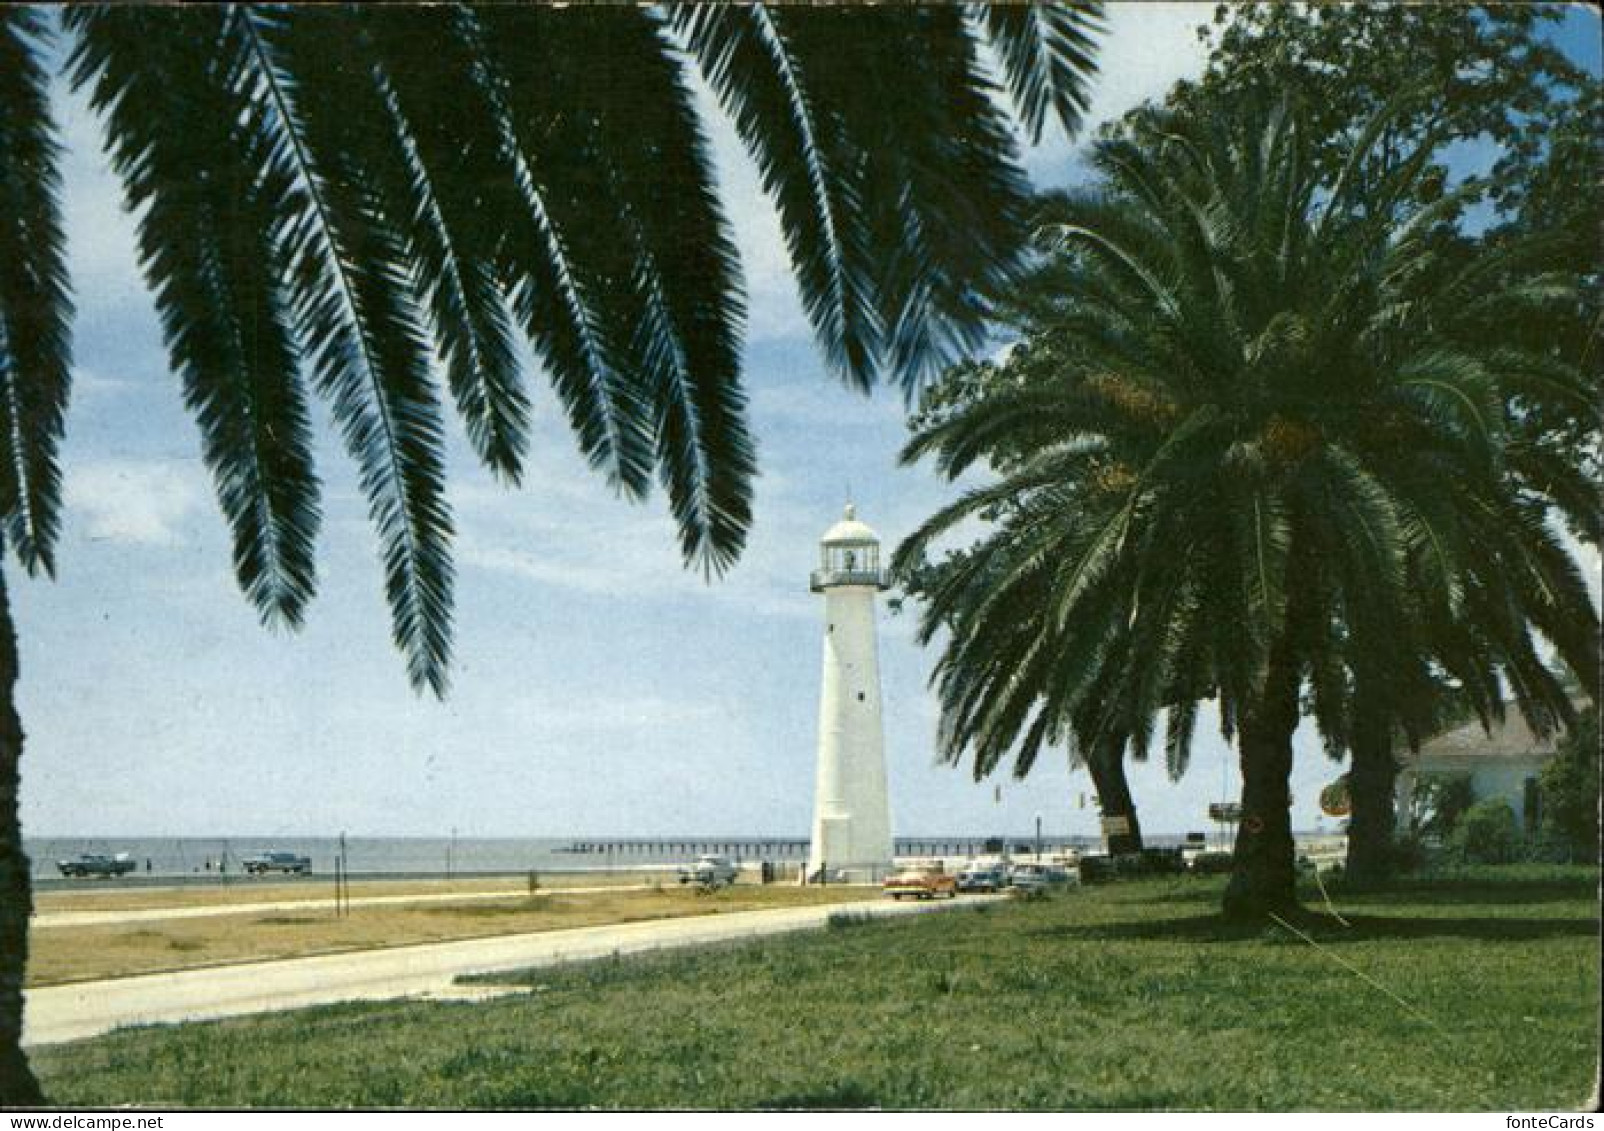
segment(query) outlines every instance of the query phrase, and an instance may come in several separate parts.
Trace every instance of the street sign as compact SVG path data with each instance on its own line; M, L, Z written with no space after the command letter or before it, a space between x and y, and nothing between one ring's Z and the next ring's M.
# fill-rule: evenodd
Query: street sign
M1211 820L1234 823L1241 820L1241 805L1236 802L1219 802L1208 805L1208 815Z

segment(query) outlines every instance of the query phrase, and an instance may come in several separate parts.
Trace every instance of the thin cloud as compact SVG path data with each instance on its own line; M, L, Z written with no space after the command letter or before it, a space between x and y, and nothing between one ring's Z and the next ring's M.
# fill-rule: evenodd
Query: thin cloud
M205 495L198 471L175 462L137 461L103 461L70 465L63 495L70 517L81 521L88 539L145 545L172 545L180 542L179 528L185 519L201 505Z

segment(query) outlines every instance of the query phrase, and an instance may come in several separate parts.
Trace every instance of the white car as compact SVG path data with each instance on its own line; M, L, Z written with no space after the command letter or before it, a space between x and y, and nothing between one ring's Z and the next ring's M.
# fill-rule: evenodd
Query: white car
M702 855L693 864L682 866L679 871L679 883L684 884L695 883L707 886L721 886L734 883L739 873L739 867L727 857L718 855Z
M1045 893L1049 888L1067 885L1079 879L1063 866L1054 864L1020 863L1012 867L1009 874L1009 887L1022 894Z

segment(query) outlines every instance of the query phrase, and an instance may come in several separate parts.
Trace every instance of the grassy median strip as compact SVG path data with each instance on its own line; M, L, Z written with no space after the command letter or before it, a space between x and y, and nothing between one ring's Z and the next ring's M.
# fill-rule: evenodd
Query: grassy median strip
M31 933L28 985L38 986L263 959L296 957L344 951L705 914L871 898L878 894L865 889L739 885L704 894L671 882L658 889L566 895L557 890L529 896L510 891L506 899L440 904L354 906L347 917L335 917L332 900L327 909L302 909L87 926L35 928Z
M35 913L136 910L315 900L334 901L334 878L324 875L296 879L235 877L204 884L123 888L107 887L92 879L64 888L35 892ZM527 893L529 880L524 874L507 876L412 880L354 880L349 886L350 897L442 895L497 891L512 895ZM620 872L611 873L543 875L538 877L540 890L557 891L564 889L638 885L655 881L670 886L676 878L663 872Z
M1557 1110L1585 1105L1596 1081L1599 957L1597 869L1487 871L1371 895L1331 891L1349 927L1301 924L1318 947L1282 928L1227 930L1213 915L1219 882L1177 879L1128 883L980 910L866 923L844 911L824 933L538 971L516 978L530 993L489 1002L348 1005L208 1024L130 1031L37 1052L35 1060L55 1101L75 1105L564 1107L1451 1110Z

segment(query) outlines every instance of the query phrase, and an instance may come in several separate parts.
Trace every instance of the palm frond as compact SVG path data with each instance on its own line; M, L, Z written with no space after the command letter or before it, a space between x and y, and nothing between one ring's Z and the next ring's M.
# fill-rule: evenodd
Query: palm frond
M60 144L48 101L48 75L41 61L50 39L43 11L24 6L0 7L0 554L8 543L25 570L54 573L54 547L59 525L60 479L57 455L63 432L70 385L72 311L61 215Z
M516 341L501 272L503 248L509 239L529 239L531 223L517 193L517 173L498 129L498 109L477 77L483 65L467 14L450 6L364 10L361 29L373 41L386 106L404 143L409 174L409 208L419 279L429 305L451 392L472 444L486 466L512 483L519 481L528 440L529 401L521 380Z
M1479 360L1465 355L1436 350L1408 359L1395 376L1395 388L1415 398L1421 409L1449 424L1469 448L1491 455L1503 430L1503 414L1499 386Z
M883 7L794 8L777 6L726 11L683 10L679 20L710 81L748 144L778 205L807 309L829 352L855 383L866 387L885 372L910 391L933 369L983 341L990 300L1019 269L1028 215L1027 189L1014 144L977 56L972 30L957 8ZM909 69L903 63L916 54L922 65ZM833 180L837 191L820 191Z
M989 4L984 10L985 27L1002 63L1008 85L1023 126L1032 144L1040 143L1049 107L1055 113L1066 135L1073 137L1079 130L1089 105L1089 81L1096 74L1095 37L1104 30L1102 4L1048 2L1023 4Z
M1166 771L1171 781L1179 781L1189 767L1191 751L1196 728L1197 708L1196 700L1188 698L1170 708L1166 718L1166 734L1165 743Z
M831 365L860 388L868 388L875 379L883 348L884 331L867 284L874 268L853 171L858 160L855 144L815 83L806 60L798 55L783 14L762 5L687 4L674 7L674 20L757 165L765 187L777 207L804 308Z
M398 137L352 12L342 9L267 10L238 9L234 25L274 131L266 146L270 167L284 188L285 237L297 331L319 391L328 401L353 460L379 536L394 635L414 686L443 694L447 682L453 578L450 550L453 526L443 487L443 434L439 402L430 372L431 340L402 219L408 216L409 178L403 139Z
M1073 450L1066 452L1049 452L1013 471L1006 479L994 484L972 489L925 521L916 531L906 537L893 553L892 568L894 573L905 574L914 567L933 542L966 518L1003 503L1027 491L1059 482L1070 465L1082 463L1082 453Z
M201 431L204 457L232 535L234 569L240 585L265 623L298 626L315 589L314 543L319 524L318 483L313 467L307 406L298 376L281 237L291 185L268 166L273 126L255 84L253 65L225 9L166 11L136 8L75 9L67 18L79 36L73 64L77 84L92 84L92 102L104 115L112 157L131 208L140 208L139 252L156 301L172 363Z
M1244 605L1254 632L1267 643L1279 634L1285 614L1289 581L1287 573L1292 537L1292 525L1285 502L1278 494L1259 485L1247 491L1247 498L1232 512L1242 520L1242 556L1248 567L1245 573L1247 592Z
M648 300L649 318L638 328L635 351L651 385L659 468L680 533L685 558L715 572L732 563L742 547L751 516L751 481L756 469L739 375L744 303L737 256L717 194L709 147L697 122L685 74L669 53L663 26L643 9L583 18L572 12L555 25L554 46L563 58L588 60L570 79L570 99L592 114L602 153L610 158L609 181L623 206L620 238L631 247L638 282Z
M1406 87L1394 95L1363 123L1357 136L1349 146L1339 171L1326 191L1326 202L1312 226L1317 236L1326 231L1335 219L1354 207L1353 193L1360 182L1359 173L1385 132L1412 106L1431 96L1432 91L1417 85ZM1416 153L1430 153L1435 145L1417 147Z

